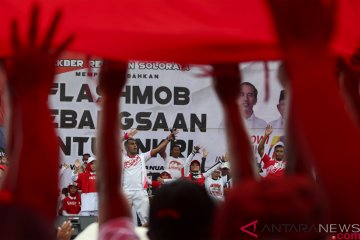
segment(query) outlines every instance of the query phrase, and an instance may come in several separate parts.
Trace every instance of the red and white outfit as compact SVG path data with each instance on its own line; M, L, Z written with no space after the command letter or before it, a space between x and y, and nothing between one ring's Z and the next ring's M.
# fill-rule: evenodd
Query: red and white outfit
M155 189L161 188L163 184L166 184L171 182L175 180L176 179L173 179L171 174L169 170L165 170L160 174L159 178L160 176L162 179L163 174L167 173L169 176L169 178L167 179L163 179L163 183L158 181L152 180L154 181L151 181L152 188Z
M73 175L73 179L77 184L78 188L82 191L81 198L82 205L81 208L81 215L84 216L97 216L98 214L98 194L96 188L96 172L92 172L90 166L91 166L91 162L95 161L96 159L92 157L91 156L88 160L88 164L87 164L85 172L79 174L75 174Z
M193 160L195 153L192 152L188 157L186 160L185 164L184 169L185 178L189 179L189 180L197 183L198 185L203 186L204 186L205 182L205 179L211 175L215 170L220 168L221 162L216 163L212 168L207 170L207 171L202 173L200 169L198 172L191 172L190 169L191 164L196 161L199 165L201 170L204 166L202 168L202 163L198 160Z
M63 201L63 207L62 212L63 216L76 216L80 213L81 207L81 199L80 195L76 190L76 193L75 194L71 194L70 191L70 186L71 186L70 184L68 188L69 194L69 195L64 198Z
M286 167L286 161L284 160L279 161L275 159L270 158L265 152L261 159L261 161L263 164L263 168L266 169L267 175L266 177L281 177L284 175Z
M122 186L125 193L130 203L134 208L142 224L148 223L149 217L149 200L147 191L148 185L148 181L146 169L146 163L152 156L152 151L147 152L133 156L123 155L122 160Z
M169 171L172 177L172 179L176 180L184 176L184 167L185 159L183 158L175 158L171 156L167 156L165 160L165 170Z

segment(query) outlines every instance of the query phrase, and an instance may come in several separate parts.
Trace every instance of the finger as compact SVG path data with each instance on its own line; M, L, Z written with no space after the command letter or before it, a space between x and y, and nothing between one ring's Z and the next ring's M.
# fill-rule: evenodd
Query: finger
M71 223L67 223L66 227L65 225L65 230L68 231L70 231L72 227Z
M75 37L76 36L72 35L70 36L58 47L54 53L54 56L58 57L73 41Z
M21 46L18 33L18 24L16 20L13 20L11 24L11 39L13 50L18 50Z
M28 31L29 42L30 46L33 46L35 44L37 32L38 19L39 13L39 5L37 4L35 4L33 8L32 14L30 22L29 33Z
M61 12L59 11L57 11L51 24L46 36L44 40L43 47L42 47L44 50L48 50L50 46L54 35L60 19L61 17Z

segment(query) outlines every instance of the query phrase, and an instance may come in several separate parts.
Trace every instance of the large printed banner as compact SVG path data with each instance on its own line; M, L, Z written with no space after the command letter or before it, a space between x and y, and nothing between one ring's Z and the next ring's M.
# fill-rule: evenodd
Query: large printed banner
M180 65L176 63L162 62L130 62L128 66L128 81L122 92L120 120L125 132L133 128L138 129L137 137L140 152L145 152L157 146L169 133L170 129L175 128L180 130L175 144L180 145L184 158L188 155L195 145L201 145L209 151L206 167L210 167L217 159L228 151L224 127L223 111L212 86L211 77L204 77L204 69L209 69L209 66ZM81 158L81 154L88 153L95 155L96 132L101 109L101 96L97 88L98 77L102 61L98 59L87 60L83 58L72 56L73 58L57 60L58 74L50 95L50 106L60 142L62 161L68 164L73 168L74 161ZM264 62L242 63L241 65L243 80L251 83L258 89L258 96L253 108L256 117L263 119L265 124L260 126L249 125L249 137L256 153L258 144L262 137L266 123L281 117L277 108L281 89L276 80L277 62L269 62L270 86L270 99L267 103L263 102L265 81ZM147 162L147 168L149 172L158 172L163 170L163 159L159 156ZM274 132L267 144L268 149L281 139L283 134L282 129L278 128ZM71 179L71 171L67 170L62 177L62 185L68 184ZM170 152L170 143L165 151ZM197 158L201 158L200 153Z

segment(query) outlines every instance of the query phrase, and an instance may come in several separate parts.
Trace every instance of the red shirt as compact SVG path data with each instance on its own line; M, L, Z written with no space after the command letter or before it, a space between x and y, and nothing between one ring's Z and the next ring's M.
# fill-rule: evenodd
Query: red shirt
M81 208L81 200L80 195L77 195L73 197L69 196L65 197L65 198L63 201L63 210L66 211L67 214L77 214L80 212Z
M195 183L199 185L200 186L204 186L205 182L205 178L203 174L202 173L200 174L194 174L194 176L191 172L186 178Z
M272 159L266 154L264 154L261 160L263 163L264 161L264 168L265 168L267 172L267 176L265 177L281 177L284 175L286 166L286 161L282 160L283 161L278 161L274 159Z
M82 190L82 193L87 193L96 192L96 173L86 172L82 173L80 173L78 177L77 184L78 188Z

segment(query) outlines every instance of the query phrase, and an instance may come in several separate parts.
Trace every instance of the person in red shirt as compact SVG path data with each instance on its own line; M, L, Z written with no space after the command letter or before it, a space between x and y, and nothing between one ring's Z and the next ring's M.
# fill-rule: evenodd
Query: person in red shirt
M81 198L82 205L81 212L81 216L97 216L98 212L98 196L96 188L96 159L93 157L89 157L85 172L81 173L77 173L75 169L73 175L73 179L77 184L78 188L82 191Z
M63 208L62 212L63 216L75 216L79 214L81 209L81 200L80 195L78 192L77 186L73 184L69 184L68 189L68 195L64 198L63 203Z
M162 187L163 184L173 181L172 176L169 170L164 170L157 179L156 181L152 181L152 188L156 189Z
M274 148L274 153L275 159L270 158L270 156L265 153L264 150L265 141L268 139L271 134L273 130L271 125L267 125L264 135L260 142L258 146L258 152L261 157L261 162L263 162L263 169L266 169L267 173L267 177L281 177L284 175L286 167L285 153L285 149L283 144L282 143L278 143Z

